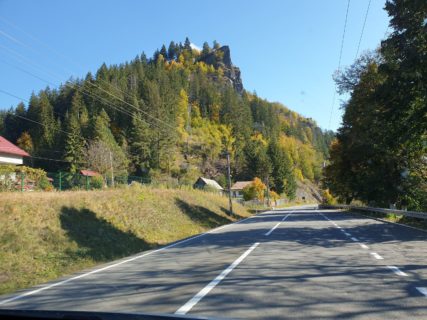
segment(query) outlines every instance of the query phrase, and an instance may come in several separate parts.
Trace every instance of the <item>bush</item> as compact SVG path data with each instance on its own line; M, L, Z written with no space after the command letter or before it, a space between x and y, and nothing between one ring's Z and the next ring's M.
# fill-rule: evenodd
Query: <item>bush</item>
M104 180L102 176L100 175L99 175L91 178L90 184L92 189L100 189L102 188L104 184Z
M323 191L322 196L322 203L328 205L332 205L336 204L336 200L331 194L328 189L327 189Z
M51 183L46 176L42 176L38 182L38 188L44 191L52 191L53 189L53 187Z
M260 179L256 177L252 182L252 183L248 185L242 190L243 192L243 197L245 201L247 201L255 199L262 201L264 200L264 193L266 189L265 185Z

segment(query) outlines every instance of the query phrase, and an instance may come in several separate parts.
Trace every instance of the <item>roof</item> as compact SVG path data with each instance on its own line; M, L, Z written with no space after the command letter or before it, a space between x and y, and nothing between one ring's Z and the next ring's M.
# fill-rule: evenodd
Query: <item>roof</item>
M198 180L202 180L205 184L219 190L223 190L223 188L214 180L201 177L200 176Z
M252 183L252 181L238 181L232 185L231 190L241 190L248 185Z
M30 156L27 152L18 147L6 139L4 137L0 136L0 153L4 153L12 155L16 155L24 157L25 156Z
M89 177L95 176L99 176L100 174L98 172L90 170L80 170L80 174L84 176L91 176Z

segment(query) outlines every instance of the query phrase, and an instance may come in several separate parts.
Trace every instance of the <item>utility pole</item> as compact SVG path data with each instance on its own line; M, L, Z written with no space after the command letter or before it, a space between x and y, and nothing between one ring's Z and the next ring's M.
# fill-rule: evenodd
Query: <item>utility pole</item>
M268 175L266 179L267 189L267 206L270 207L270 200L269 185L269 179Z
M230 154L227 150L226 154L227 160L227 167L228 183L228 187L229 205L229 210L231 215L233 215L232 201L231 194L231 180L230 163Z
M110 151L109 153L110 157L110 161L111 175L111 179L112 187L114 187L114 174L113 165L112 152Z

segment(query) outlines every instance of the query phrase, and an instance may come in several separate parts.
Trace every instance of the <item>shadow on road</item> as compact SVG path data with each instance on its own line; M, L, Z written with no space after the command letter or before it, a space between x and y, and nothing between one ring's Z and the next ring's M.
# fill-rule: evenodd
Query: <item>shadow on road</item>
M84 258L89 257L96 261L104 262L123 257L145 250L149 249L153 246L130 232L125 232L118 229L105 219L98 217L95 212L87 209L79 209L64 206L61 210L60 219L61 226L69 238L77 243L79 247L77 251L69 252L67 254L79 256L76 258Z
M175 201L180 210L185 214L192 220L200 225L204 227L212 228L217 227L224 224L232 222L230 218L223 217L212 211L204 207L190 204L180 199L176 198Z

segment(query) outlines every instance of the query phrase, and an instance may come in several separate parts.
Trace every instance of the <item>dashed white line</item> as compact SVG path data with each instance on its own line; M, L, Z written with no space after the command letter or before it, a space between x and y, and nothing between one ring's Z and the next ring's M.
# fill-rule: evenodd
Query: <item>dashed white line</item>
M427 288L423 287L416 287L417 290L422 294L427 297Z
M54 287L60 286L72 281L86 277L100 272L105 271L132 261L134 261L155 253L160 252L165 250L182 244L196 239L203 236L210 234L232 225L241 223L257 216L252 216L220 227L213 229L201 234L182 240L152 251L146 252L142 254L111 264L101 268L66 279L65 280L53 283L34 290L28 291L16 296L0 301L0 306L16 300L24 298L24 297L36 294Z
M357 238L353 237L351 237L351 240L355 242L358 242L359 240Z
M407 276L409 275L399 269L398 267L394 266L387 266L387 268L389 268L391 270L396 274L400 276Z
M265 236L269 236L281 223L282 222L278 222L275 226L266 233L265 232Z
M228 267L224 270L213 280L185 304L175 312L175 314L184 315L188 312L205 296L217 285L237 266L259 245L259 243L255 243L238 258Z
M370 252L371 255L375 258L379 260L385 259L377 253L375 252Z
M288 214L279 222L272 228L266 233L265 232L265 236L269 236L281 223L282 222L286 220L294 211L294 209L292 212Z
M361 248L365 249L369 249L370 248L366 245L362 243L360 243L358 244L362 247Z
M352 235L350 233L344 232L345 235L350 237Z
M286 215L282 220L283 221L284 221L295 211L292 211L292 212Z

